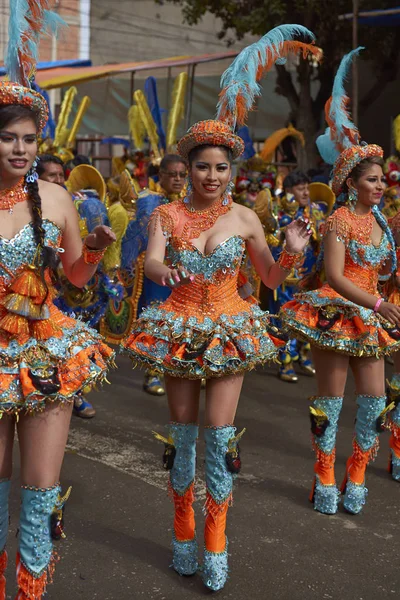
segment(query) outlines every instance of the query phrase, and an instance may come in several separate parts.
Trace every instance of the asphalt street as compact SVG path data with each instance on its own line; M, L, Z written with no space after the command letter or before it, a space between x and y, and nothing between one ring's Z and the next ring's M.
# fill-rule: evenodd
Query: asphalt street
M237 418L237 426L248 428L242 442L242 472L235 485L234 504L228 516L228 534L230 542L230 579L219 597L240 600L376 600L400 597L400 485L392 480L386 470L389 434L382 435L380 452L375 463L369 467L367 478L369 495L364 514L349 516L341 508L336 516L325 516L316 512L308 501L313 471L313 453L311 449L307 398L315 392L313 379L301 376L298 384L283 383L276 378L274 366L246 376ZM162 445L152 439L152 429L162 432L168 417L165 398L148 397L142 390L142 373L132 369L127 357L119 357L119 369L109 375L112 385L90 395L98 414L91 422L73 418L61 483L74 488L66 509L66 540L59 543L58 550L62 557L55 574L55 584L48 589L47 600L140 600L192 600L210 595L197 575L189 578L179 577L171 568L171 547L172 506L166 491L167 475L161 468ZM337 480L342 481L346 459L350 451L355 410L353 384L350 379L340 425L337 456ZM18 505L18 452L16 447L11 528L9 542L8 599L15 596L13 558L15 554ZM200 439L196 511L198 523L198 537L202 539L204 487L203 443Z

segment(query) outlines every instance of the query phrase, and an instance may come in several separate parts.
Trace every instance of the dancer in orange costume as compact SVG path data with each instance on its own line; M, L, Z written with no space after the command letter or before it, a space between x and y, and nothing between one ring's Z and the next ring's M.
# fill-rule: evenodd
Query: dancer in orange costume
M231 162L243 152L243 142L233 131L236 120L244 119L259 90L257 83L263 72L292 51L320 54L314 45L293 40L302 36L312 41L313 35L305 27L288 25L276 28L255 44L246 49L248 60L244 61L242 52L223 76L226 88L222 91L218 120L203 121L193 125L178 144L178 152L189 163L189 183L186 198L156 208L151 217L149 242L145 262L145 274L156 283L172 288L172 294L161 304L144 310L124 343L134 362L153 368L164 374L171 418L163 463L171 472L170 480L175 506L173 545L173 566L178 573L188 575L195 573L198 567L197 546L193 506L198 412L201 379L206 377L206 483L207 487L204 561L202 572L204 584L212 590L223 589L228 575L228 543L225 533L227 512L232 496L233 477L240 470L239 437L233 424L245 372L277 356L278 350L283 344L269 322L270 317L256 305L242 300L238 292L239 270L246 248L256 271L267 287L276 288L282 283L294 265L299 263L310 234L309 224L304 220L293 221L286 230L286 246L276 264L273 260L259 219L252 210L232 202L230 190Z
M335 482L334 466L337 428L349 365L354 373L357 397L357 415L352 454L347 462L346 475L342 488L345 509L352 514L359 513L366 501L365 473L367 465L374 458L378 448L378 436L384 425L387 413L384 380L384 355L394 352L400 345L400 308L392 303L384 302L377 290L378 280L386 280L396 268L395 244L388 224L378 207L385 188L385 179L383 173L383 150L379 146L361 143L359 134L346 111L348 100L344 95L343 81L357 49L344 57L335 79L332 96L325 109L330 129L316 141L325 162L334 162L332 187L337 197L336 210L328 219L324 227L323 256L327 282L317 290L298 294L281 308L282 318L290 332L311 343L318 382L318 396L314 397L310 408L314 443L316 452L315 479L311 496L315 509L322 513L332 514L337 511L340 494Z
M83 286L94 274L100 259L115 237L109 228L99 226L86 239L82 248L77 214L68 193L58 185L39 181L36 169L37 139L47 120L48 110L45 99L30 88L29 76L34 72L33 56L40 32L54 16L47 11L49 3L31 0L25 5L26 13L21 14L21 3L10 5L10 38L6 64L11 81L0 82L0 425L0 600L6 598L4 573L7 563L6 544L8 525L8 505L14 436L16 425L20 444L22 485L17 566L18 600L40 600L45 592L48 579L52 575L57 556L53 551L53 540L63 537L63 508L70 492L62 495L59 480L75 394L87 385L102 379L113 356L111 349L105 346L97 333L82 323L66 316L55 307L52 301L55 296L54 280L58 257L61 257L65 274L76 286Z

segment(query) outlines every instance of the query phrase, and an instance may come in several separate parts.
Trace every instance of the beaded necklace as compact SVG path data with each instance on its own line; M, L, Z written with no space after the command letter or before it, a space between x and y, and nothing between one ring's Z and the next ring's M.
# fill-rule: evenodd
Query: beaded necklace
M13 212L13 207L18 203L27 200L28 196L28 191L25 184L25 179L26 178L22 177L15 186L6 189L0 190L0 210L7 210L11 215Z
M231 209L233 201L231 195L224 195L223 199L220 198L208 207L201 210L197 210L193 207L189 198L184 198L181 202L185 212L187 219L180 237L183 239L190 240L198 238L202 232L211 229L219 217L225 214Z

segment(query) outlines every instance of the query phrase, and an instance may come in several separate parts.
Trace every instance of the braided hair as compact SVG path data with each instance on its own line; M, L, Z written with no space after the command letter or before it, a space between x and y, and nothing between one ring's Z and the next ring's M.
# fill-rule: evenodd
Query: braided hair
M372 212L377 222L381 228L386 234L390 244L391 270L392 273L396 272L397 268L396 245L392 232L385 217L376 204L372 208ZM349 176L356 181L373 165L383 166L383 159L379 157L371 157L363 160L355 166ZM348 202L348 188L346 182L343 185L342 191L337 198L331 213L331 216L340 206L345 206ZM324 258L324 242L322 241L320 252L317 259L316 266L316 273L320 272L323 266Z
M58 254L55 249L45 245L45 232L43 224L41 200L39 190L38 181L26 183L28 191L29 198L31 202L33 216L32 223L32 227L36 244L37 244L38 250L36 258L42 280L47 287L45 280L45 270L49 268L53 282L57 280L56 272L58 261ZM30 109L21 105L5 105L0 108L0 130L4 129L10 123L29 119L37 125L35 113Z

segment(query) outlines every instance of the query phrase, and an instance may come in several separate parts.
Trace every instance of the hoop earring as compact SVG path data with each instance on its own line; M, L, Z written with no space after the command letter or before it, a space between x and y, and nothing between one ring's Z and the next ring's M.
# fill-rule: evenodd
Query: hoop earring
M35 183L39 178L39 176L36 170L36 168L38 165L38 161L40 160L38 156L36 156L31 168L28 172L25 177L26 183Z
M348 202L354 207L358 199L358 193L356 189L351 187L350 186L348 193Z
M192 192L193 192L193 186L192 179L190 175L188 175L187 182L186 193L183 201L184 201L185 204L190 204Z

